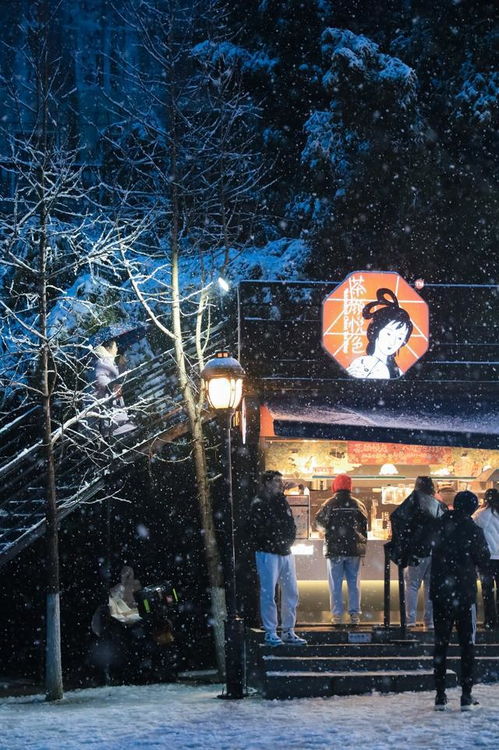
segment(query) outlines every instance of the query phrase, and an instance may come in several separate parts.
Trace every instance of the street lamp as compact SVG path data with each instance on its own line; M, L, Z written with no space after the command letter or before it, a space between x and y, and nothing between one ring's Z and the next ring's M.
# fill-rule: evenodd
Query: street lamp
M242 386L245 373L239 362L223 350L207 363L201 373L210 406L220 414L225 428L227 507L227 523L225 528L229 531L225 535L227 570L225 582L227 617L225 625L225 655L226 691L222 697L229 699L239 699L244 697L244 624L237 612L235 550L231 448L231 424L233 415L241 400L242 394Z
M214 359L209 360L201 372L201 376L205 385L208 399L211 407L218 411L228 412L231 416L238 406L242 396L242 385L245 373L239 362L223 350L217 353Z

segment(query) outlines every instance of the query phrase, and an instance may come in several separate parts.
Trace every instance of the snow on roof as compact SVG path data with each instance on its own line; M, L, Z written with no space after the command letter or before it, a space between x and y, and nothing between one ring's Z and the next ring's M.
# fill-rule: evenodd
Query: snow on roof
M441 433L456 432L499 434L499 414L493 410L487 411L482 409L475 412L449 405L447 410L439 406L432 411L423 412L419 407L416 412L414 408L409 402L404 408L394 409L378 407L370 409L349 405L330 406L323 401L311 399L304 403L273 399L267 405L275 420L296 421L311 423L393 428L410 430L415 429L433 431Z

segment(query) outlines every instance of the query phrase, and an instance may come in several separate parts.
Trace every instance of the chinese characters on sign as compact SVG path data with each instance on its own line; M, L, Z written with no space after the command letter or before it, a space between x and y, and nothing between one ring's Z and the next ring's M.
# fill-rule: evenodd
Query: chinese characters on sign
M452 450L448 447L437 446L363 442L351 441L348 445L348 460L353 464L382 464L386 462L388 456L391 462L409 465L422 465L426 464L447 465L452 461Z
M343 300L343 351L345 354L352 353L358 354L362 353L364 349L363 338L363 327L362 310L365 304L364 299L366 291L362 274L357 276L353 274L348 280L348 285L344 285Z
M352 377L370 379L387 379L401 377L428 349L429 321L427 304L412 287L397 274L392 272L357 271L349 275L323 302L322 344L325 349Z

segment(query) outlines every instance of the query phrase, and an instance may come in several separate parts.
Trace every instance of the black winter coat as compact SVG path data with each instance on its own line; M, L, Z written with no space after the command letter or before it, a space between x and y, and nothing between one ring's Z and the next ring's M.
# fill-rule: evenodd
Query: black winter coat
M296 537L296 527L291 509L284 494L268 499L257 497L251 503L247 527L251 541L255 550L281 555L288 555L291 551L291 546L294 542Z
M490 552L483 532L469 516L455 510L446 512L438 523L432 556L430 598L441 607L450 610L463 607L467 608L476 602L477 588L477 567L481 569L486 567L490 558Z
M417 565L420 559L427 557L431 554L434 541L435 530L439 519L446 511L446 505L434 497L420 491L414 490L390 516L392 531L392 540L388 545L391 560L401 566Z
M316 524L325 530L326 548L326 557L356 556L360 557L365 556L367 544L367 515L364 505L359 501L351 496L350 492L346 490L340 490L323 503L315 518Z

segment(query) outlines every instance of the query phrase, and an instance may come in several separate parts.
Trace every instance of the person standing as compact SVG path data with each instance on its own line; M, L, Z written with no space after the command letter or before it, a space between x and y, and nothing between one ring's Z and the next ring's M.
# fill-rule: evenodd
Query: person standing
M433 664L436 693L435 710L445 710L447 703L446 692L446 662L448 646L454 623L457 631L461 654L460 680L462 689L461 711L470 711L477 703L472 696L476 623L477 568L482 569L487 566L490 555L483 531L474 522L471 517L478 507L478 499L472 492L463 491L456 494L453 505L454 509L444 514L437 524L432 560L430 596L432 600L435 631Z
M485 505L476 512L473 517L476 524L483 530L490 552L490 562L486 570L481 571L481 580L484 611L484 628L493 629L499 625L499 490L492 488L485 491Z
M118 354L118 345L116 340L112 339L97 346L93 351L95 358L95 364L94 373L96 398L102 399L111 394L114 396L107 409L109 418L101 422L101 431L106 435L119 436L136 429L136 425L131 421L125 407L121 386L116 384L111 385L112 381L119 377L120 371L116 361Z
M366 554L367 542L367 513L363 504L351 495L352 481L347 474L339 474L332 483L334 495L325 501L315 517L316 525L325 531L325 548L332 620L333 624L340 624L343 616L343 605L342 588L343 580L346 579L348 591L348 608L351 624L360 624L361 603L360 582L360 560Z
M400 551L397 563L405 568L406 606L407 628L416 627L417 604L419 589L423 584L424 602L423 622L426 629L433 629L432 606L430 596L431 554L436 522L446 511L446 505L435 498L435 486L430 476L419 476L416 480L414 490L390 516L392 531L392 545Z
M258 494L252 502L249 513L248 528L255 550L256 566L259 579L260 597L260 612L265 635L265 643L273 647L285 644L298 645L306 645L306 641L295 634L296 611L299 597L294 558L290 550L296 536L296 528L291 509L285 497L283 480L281 472L269 470L263 473ZM277 634L278 616L275 596L277 584L280 588L281 598L281 637Z

